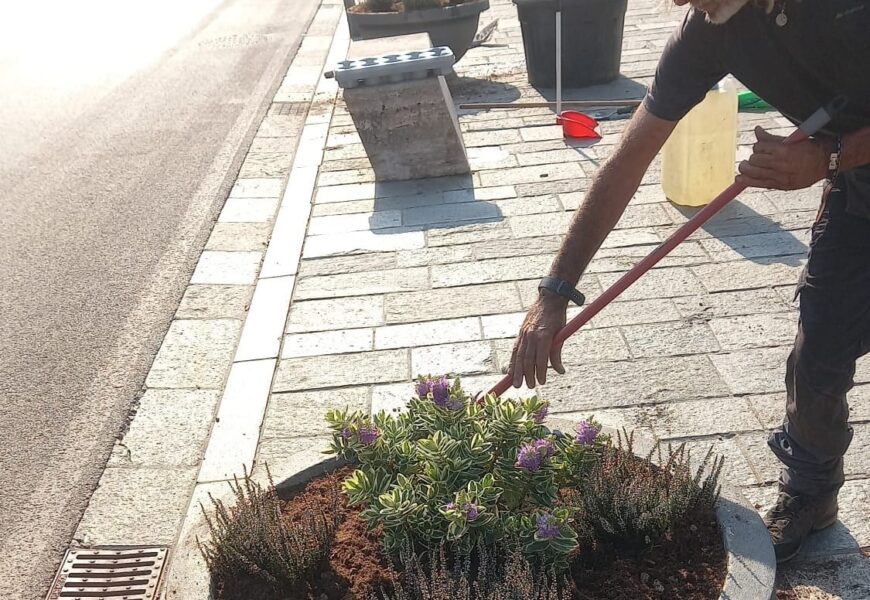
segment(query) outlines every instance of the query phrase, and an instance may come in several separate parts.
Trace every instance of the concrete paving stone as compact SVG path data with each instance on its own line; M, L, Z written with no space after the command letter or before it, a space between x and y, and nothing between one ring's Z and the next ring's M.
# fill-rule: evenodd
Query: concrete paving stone
M271 232L271 223L216 223L205 246L205 250L224 251L265 251Z
M404 268L409 267L419 267L437 264L447 264L459 262L467 262L475 259L474 250L474 245L470 244L465 245L445 246L433 248L423 248L398 252L396 258L397 266Z
M462 137L466 147L470 149L476 147L500 145L504 144L517 143L521 141L520 130L516 129L493 129L485 131L470 131L464 132Z
M375 329L374 336L375 349L408 348L434 344L443 344L457 342L477 340L481 339L481 327L478 317L467 317L469 318L450 319L384 326Z
M469 166L475 171L487 169L510 168L518 166L517 159L508 152L499 146L485 146L483 147L469 147L467 151Z
M564 135L561 126L551 125L546 125L542 126L531 126L520 129L520 133L523 141L537 141L563 139Z
M397 210L387 210L370 213L365 213L320 217L313 217L310 221L308 227L308 235L341 234L352 232L398 227L402 225L402 212Z
M521 308L520 298L514 283L495 283L452 288L445 288L419 292L399 293L387 294L383 300L384 312L387 323L403 323L433 320L443 318L473 317L517 310Z
M728 395L729 391L707 356L653 358L619 362L608 362L568 369L566 375L554 377L544 387L542 396L553 404L554 409L563 412L592 410L602 408L621 407L645 403L685 400Z
M297 283L294 299L301 300L377 294L405 291L420 291L429 287L429 277L428 270L424 267L414 268L389 270L302 278Z
M786 256L798 255L806 253L808 249L808 230L787 231L730 237L703 239L701 243L715 261L720 262L750 258Z
M734 440L744 453L756 476L758 483L763 484L771 484L778 481L782 465L767 445L767 441L769 434L766 430L735 435Z
M735 292L721 292L674 298L673 302L682 316L688 319L716 319L748 315L785 313L790 308L775 291L770 288L766 288L740 290Z
M280 137L294 137L298 135L302 128L304 123L304 118L300 116L290 115L266 115L261 122L256 134L257 138Z
M348 159L366 158L367 156L364 145L360 144L345 144L347 145L335 146L327 146L324 151L324 161L332 161Z
M797 330L797 313L768 313L759 315L750 315L712 319L709 325L724 350L738 350L758 347L781 346L788 345L794 340Z
M588 189L590 182L590 178L582 178L566 179L558 181L550 181L543 179L537 182L520 184L515 186L516 192L518 197L535 197L545 195L559 195L579 192Z
M713 362L734 395L759 394L783 391L785 387L784 381L786 360L791 348L787 346L783 347L747 350L715 355L711 357Z
M262 252L252 251L228 252L220 251L204 251L201 255L190 281L193 284L251 285L255 281L262 256Z
M573 217L569 212L553 212L512 217L507 219L514 238L520 238L562 235L566 234L571 221Z
M198 475L197 482L230 480L235 476L240 476L246 471L251 472L275 366L276 359L268 359L233 363L223 393Z
M368 415L370 409L369 390L366 386L349 388L276 394L271 396L263 426L262 438L316 436L329 435L330 431L325 420L326 410L339 409L359 410Z
M315 258L354 253L375 252L386 252L419 248L425 247L427 237L423 231L404 228L384 229L376 231L360 231L340 234L309 236L305 242L303 253L303 258Z
M172 545L186 511L189 495L196 481L196 468L107 468L103 474L74 536L85 546L118 545Z
M362 272L372 270L390 270L403 265L399 265L397 259L397 253L391 252L373 252L364 254L354 254L343 256L335 256L320 258L304 259L300 262L299 277L305 277Z
M810 211L818 209L821 201L823 189L818 184L802 190L788 191L766 190L762 193L776 206L777 210L784 212L796 210L801 210Z
M471 249L474 260L484 260L496 258L504 258L533 255L555 254L561 247L562 239L557 236L545 236L543 237L514 239L494 240L466 245L465 247Z
M385 296L362 296L343 298L307 301L295 301L291 304L286 327L286 333L301 333L319 331L338 330L356 327L372 327L384 324L385 304Z
M848 480L841 489L839 495L840 515L840 521L849 531L858 545L865 548L870 545L870 522L867 518L867 511L870 504L870 480L866 479Z
M545 196L518 198L513 198L492 202L498 208L502 216L509 217L561 211L562 207L556 195L545 195Z
M600 328L676 321L681 318L671 299L651 299L646 300L614 302L607 306L585 326L591 328Z
M509 185L497 185L489 187L483 187L445 191L443 197L444 201L449 203L464 202L501 200L512 198L516 198L516 191L514 187Z
M220 396L219 390L171 390L149 389L141 398L129 428L120 441L116 443L108 463L108 467L136 466L153 467L199 467Z
M254 291L247 317L244 324L235 357L235 361L257 360L277 357L293 290L295 278L291 277L279 277L259 280Z
M695 440L687 440L679 444L685 443L686 450L691 453L691 456L699 460L703 459L711 448L715 457L721 457L725 458L720 480L737 487L751 485L758 485L753 471L742 452L733 439L717 437ZM673 442L676 448L677 442Z
M601 247L602 249L627 247L645 245L658 245L662 240L657 232L653 229L639 228L634 229L616 230L612 231L605 239Z
M324 331L312 333L292 334L285 336L281 352L281 359L367 351L373 349L373 331L368 327L363 329L345 329L334 331Z
M402 211L401 220L404 225L410 226L421 225L426 226L437 225L447 225L456 223L475 222L500 219L504 217L496 204L488 202L470 202L412 208Z
M284 177L290 172L293 159L293 153L259 153L255 154L249 152L241 166L239 173L239 177L250 178Z
M255 153L280 153L291 154L295 152L298 141L298 136L286 136L284 137L255 137L252 141L248 152Z
M375 182L376 177L373 169L350 169L352 170L325 172L321 173L319 179L319 185L324 186L330 186L355 183Z
M850 405L850 420L853 422L866 422L870 421L870 386L866 385L856 385L848 394L848 398Z
M688 268L676 267L651 270L637 281L619 297L623 300L635 300L657 298L670 298L701 293L703 289L697 277ZM617 273L607 273L596 275L602 287L606 289L614 284L623 274Z
M586 174L579 163L561 163L559 164L539 165L527 167L517 167L507 171L495 170L483 171L479 173L482 185L487 186L513 185L546 181L553 181L578 178L586 178Z
M495 222L476 223L440 229L432 229L426 232L427 247L433 248L459 244L466 244L476 242L481 242L499 239L507 239L511 237L511 232L506 220Z
M294 167L290 175L274 225L270 242L264 257L260 277L275 277L296 275L305 236L305 230L310 216L311 206L310 202L317 175L316 167Z
M406 409L409 401L414 393L413 385L409 382L373 386L371 392L371 413L374 415L382 411L393 415ZM464 383L465 379L463 377L463 385L466 390Z
M234 319L243 320L246 316L248 304L252 291L252 287L243 285L189 285L186 289L175 315L175 319Z
M630 358L627 346L619 331L613 327L609 329L598 329L580 330L568 339L562 349L562 362L567 367L579 365L626 360ZM520 329L518 324L512 331L509 339L499 339L494 342L497 354L498 364L502 372L507 372L515 342L514 338Z
M237 198L280 198L284 184L284 180L279 177L274 178L241 178L237 179L228 197Z
M210 496L229 505L234 503L234 494L227 482L196 484L185 515L178 540L172 549L172 556L167 568L163 596L167 600L207 600L211 594L211 577L200 548L200 542L209 539L210 533L203 511L203 506L210 516L214 511Z
M407 350L398 350L376 351L359 353L332 355L320 357L315 361L309 358L294 358L280 361L272 391L277 392L306 390L372 383L389 383L408 380L410 375L409 366L409 354Z
M795 297L796 285L784 285L782 286L774 286L773 289L790 308L797 308L799 305L799 299Z
M842 556L833 556L809 562L801 561L783 566L782 574L788 584L787 592L796 600L864 600L870 597L870 557L857 553L852 553Z
M746 397L761 426L766 430L771 430L780 426L785 415L786 403L786 395L784 391L770 394L751 395Z
M376 210L377 199L372 199L348 201L344 202L315 204L312 208L312 217L319 217L341 215L349 215L361 213L370 213Z
M616 225L615 230L642 227L651 227L672 224L672 219L663 208L663 204L651 204L629 205Z
M492 346L489 342L479 341L412 348L411 353L411 372L414 377L427 374L438 375L461 375L491 372L495 369L495 358Z
M673 402L650 405L643 408L647 423L651 425L657 436L663 439L711 436L741 431L751 431L760 429L760 425L746 398L723 397L679 402Z
M319 187L316 193L315 200L315 204L333 203L360 200L364 200L376 198L376 187L374 183L365 183L363 184L352 184L323 187Z
M704 323L669 322L626 326L620 328L627 342L632 355L637 358L648 357L711 353L719 350L719 344L709 327Z
M590 152L594 153L594 148L569 148L556 149L552 150L520 153L515 156L519 166L532 166L546 164L566 163L587 160L589 155L583 155Z
M596 255L585 271L587 273L600 273L618 271L625 271L633 267L655 249L658 245L645 245L616 248L600 248ZM687 242L679 246L657 263L656 268L683 266L690 266L710 262L709 256L697 242Z
M171 324L146 379L146 385L150 388L220 388L228 371L242 324L238 320L224 319L213 320L174 320Z
M549 269L553 259L552 255L534 255L523 257L516 257L447 265L435 265L431 267L432 286L436 288L443 287L451 287L501 281L508 281L543 276Z
M261 478L267 466L276 485L307 467L309 467L329 457L322 452L329 448L329 436L306 436L293 438L265 438L259 446L255 469L255 478Z
M277 209L278 203L278 198L228 198L218 218L218 222L223 223L264 223L271 222Z
M864 423L862 424L853 424L853 440L844 458L846 476L852 478L865 478L870 477L870 424Z
M322 161L321 156L315 156L306 164L320 164L320 168L321 172L340 171L358 169L368 169L372 167L371 162L367 157L353 158L349 158L338 160Z

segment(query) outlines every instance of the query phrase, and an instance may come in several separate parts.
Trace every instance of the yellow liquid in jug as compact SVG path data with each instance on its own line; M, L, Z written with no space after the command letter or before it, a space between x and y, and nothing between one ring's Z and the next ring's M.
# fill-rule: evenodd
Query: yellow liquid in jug
M725 78L708 93L705 98L680 121L663 148L662 161L662 188L667 198L676 204L688 206L705 206L734 182L735 170L738 104L736 86L731 78Z

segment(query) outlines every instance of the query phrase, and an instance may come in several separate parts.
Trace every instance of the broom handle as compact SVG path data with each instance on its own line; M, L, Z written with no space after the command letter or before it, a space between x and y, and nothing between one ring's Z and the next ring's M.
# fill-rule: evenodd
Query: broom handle
M648 271L744 190L746 186L735 182L681 227L646 257L618 280L562 328L554 337L551 348L560 345L596 315ZM844 98L838 98L827 106L819 109L786 139L782 143L793 143L805 140L826 125L837 111L841 110L845 103ZM509 373L487 393L499 396L512 385L512 378Z

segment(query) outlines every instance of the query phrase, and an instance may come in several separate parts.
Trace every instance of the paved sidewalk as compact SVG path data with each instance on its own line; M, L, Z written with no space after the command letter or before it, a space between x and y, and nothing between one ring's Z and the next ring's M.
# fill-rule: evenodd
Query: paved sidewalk
M474 171L471 177L377 184L347 111L339 102L331 122L278 365L259 442L257 466L267 463L279 479L293 473L324 445L326 430L321 417L328 408L347 406L375 411L401 406L412 390L409 380L419 372L461 374L470 389L482 389L498 380L508 361L512 339L596 168L618 138L626 121L603 123L604 140L588 148L567 147L550 111L525 109L460 114L460 119ZM784 407L783 367L797 326L791 291L805 259L808 229L817 208L819 189L788 194L755 190L742 196L566 344L564 355L569 374L555 377L540 393L553 403L552 412L581 417L593 413L608 425L643 429L663 439L686 442L700 452L711 444L727 457L727 474L762 511L773 501L778 465L764 444L768 433L780 421ZM870 598L870 562L865 556L870 543L870 385L859 385L851 396L855 439L845 465L849 479L841 494L841 523L814 538L799 563L782 570L781 586L801 598ZM659 168L656 162L618 226L591 265L580 286L592 298L687 219L689 214L666 202L659 185ZM526 81L519 24L510 0L494 0L485 20L499 18L499 29L489 45L471 51L458 65L459 80L451 84L456 101L541 99ZM627 19L622 71L627 80L582 92L584 97L639 97L653 75L658 56L681 11L663 12L653 0L632 0ZM769 113L740 116L740 157L748 156L756 124L781 134L791 129L784 117ZM857 381L870 384L870 362L860 363Z
M521 109L459 114L474 173L470 177L378 184L335 84L320 75L343 57L348 41L340 0L325 0L258 134L150 374L139 411L113 457L76 536L83 544L162 544L174 546L164 598L206 600L209 582L195 539L206 534L198 503L229 495L226 481L246 468L262 478L266 462L278 481L317 459L327 437L322 415L329 408L346 406L373 411L400 407L412 392L411 378L419 373L456 373L470 390L484 389L499 380L521 321L594 172L618 138L626 121L604 122L602 142L586 148L566 146L549 110ZM557 414L580 417L593 413L608 426L638 428L667 440L684 440L701 451L711 444L728 457L728 474L763 511L772 499L777 466L763 441L781 417L784 401L783 370L797 319L790 295L805 256L808 229L816 209L818 190L790 194L746 193L568 342L564 354L568 375L555 377L541 391ZM856 437L847 460L848 481L842 495L841 523L815 538L800 563L783 570L782 589L795 589L792 598L869 598L870 494L870 364L863 362L852 399ZM526 80L519 24L511 0L494 0L483 21L500 19L492 42L469 52L457 67L459 78L450 83L457 101L541 100ZM618 226L591 265L580 286L592 299L689 217L663 199L656 162ZM640 97L652 77L659 53L682 12L662 12L656 0L632 0L627 18L622 81L576 93L586 98ZM741 115L740 156L747 156L756 123L782 133L790 128L785 118L770 114Z

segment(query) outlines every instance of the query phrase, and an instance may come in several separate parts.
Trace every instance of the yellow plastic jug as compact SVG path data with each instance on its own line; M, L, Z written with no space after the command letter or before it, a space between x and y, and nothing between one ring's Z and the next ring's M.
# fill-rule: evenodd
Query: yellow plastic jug
M738 103L736 85L730 77L726 77L707 93L704 99L680 121L663 148L662 161L662 188L667 198L676 204L687 206L705 206L734 181L735 171Z

